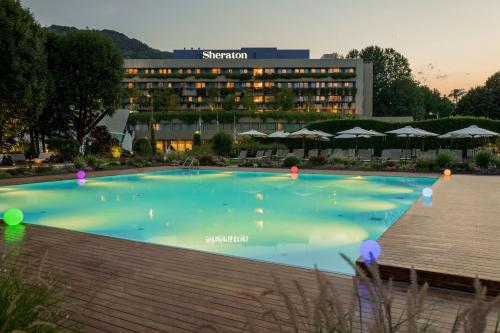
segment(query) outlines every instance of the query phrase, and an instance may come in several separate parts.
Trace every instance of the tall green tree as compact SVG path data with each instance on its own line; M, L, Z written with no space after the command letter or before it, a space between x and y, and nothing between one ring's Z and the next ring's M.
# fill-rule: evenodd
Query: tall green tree
M222 108L226 111L231 111L235 109L236 108L236 104L234 95L230 94L226 96L225 96L222 102Z
M243 96L241 100L241 104L242 104L245 110L250 111L255 111L256 107L256 103L255 105L253 90L249 89L247 89L243 92Z
M458 103L456 109L455 114L463 115L467 115L479 117L486 117L494 119L500 119L500 108L497 103L495 95L492 90L485 86L470 89L467 94L462 97Z
M293 109L294 103L294 96L292 90L288 88L281 88L283 89L279 89L276 95L275 104L276 109L283 111L289 111Z
M420 91L417 83L410 79L401 79L399 80L393 80L388 87L382 90L381 91L379 96L378 115L389 116L412 116L416 119L423 119L425 111L421 101Z
M48 55L59 60L54 66L52 74L56 83L56 94L62 104L62 108L67 114L75 136L79 143L83 144L86 138L91 131L105 116L113 114L123 95L121 84L123 76L123 60L116 45L107 37L97 32L91 31L80 31L72 30L61 36L57 49L53 50L54 54Z
M448 96L453 102L455 105L456 106L461 97L466 93L464 89L460 89L454 88L456 89L451 90Z
M6 137L11 136L19 136L26 130L31 137L35 136L32 119L37 118L42 110L45 101L46 71L46 58L44 44L45 37L41 28L28 10L23 8L18 0L0 0L0 149Z
M420 86L420 99L424 109L425 113L424 118L432 118L447 117L452 114L454 110L454 106L452 102L447 97L442 95L437 89L432 89L426 86Z
M413 100L412 96L400 96L394 91L390 89L398 89L402 93L401 88L413 95L414 91L409 89L412 82L416 84L413 80L411 71L408 59L392 48L383 48L376 46L370 46L360 50L351 50L346 56L346 58L361 58L366 62L373 62L373 105L374 115L378 116L395 115L412 115L413 112L412 107ZM405 99L409 103L406 108L402 105L398 104L394 107L395 103L402 103ZM391 99L396 97L397 101Z

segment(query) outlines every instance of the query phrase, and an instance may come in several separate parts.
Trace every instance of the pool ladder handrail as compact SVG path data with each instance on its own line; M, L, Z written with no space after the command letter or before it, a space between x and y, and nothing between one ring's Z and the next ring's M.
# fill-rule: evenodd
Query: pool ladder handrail
M183 169L192 169L194 168L194 164L196 161L197 165L197 168L199 168L199 162L194 156L190 156L184 161L183 166L182 164Z

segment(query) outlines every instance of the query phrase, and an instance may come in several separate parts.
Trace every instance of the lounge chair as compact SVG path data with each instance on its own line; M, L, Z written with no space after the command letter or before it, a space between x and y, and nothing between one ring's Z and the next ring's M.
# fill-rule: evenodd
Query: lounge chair
M463 163L463 151L461 150L452 150L452 154L456 163Z
M264 150L261 150L257 151L255 158L256 159L262 159L264 155L265 151Z
M325 150L321 150L320 155L321 156L326 159L328 159L332 154L332 149L323 149Z
M272 156L272 149L268 149L270 150L266 150L263 156L264 159L270 159Z
M24 154L22 153L20 154L10 154L11 158L12 157L14 165L19 164L25 164L26 162L26 158Z
M292 153L288 153L287 157L293 156L301 160L304 159L304 149L294 149Z
M383 149L381 153L381 159L384 160L389 160L391 157L391 150L389 149Z
M40 153L38 157L32 160L36 164L41 164L45 162L49 162L52 155L51 153L42 153L44 152Z
M466 159L469 160L473 159L474 157L474 149L467 149L466 154Z
M411 160L412 158L412 150L410 149L403 149L402 152L401 156L401 160Z
M372 150L370 149L360 149L358 152L358 156L357 156L360 161L368 162L372 160Z
M347 152L347 157L350 158L355 158L356 156L356 149L348 149Z
M390 151L390 155L389 160L395 161L399 161L401 158L401 150L399 149L391 149Z
M318 156L318 149L312 149L308 151L307 158L308 160L310 157L317 156Z
M239 160L246 159L247 157L247 152L248 154L247 150L244 150L240 151L240 152L237 158L232 158L235 160Z
M278 149L275 156L278 159L283 159L288 155L289 151L288 149Z

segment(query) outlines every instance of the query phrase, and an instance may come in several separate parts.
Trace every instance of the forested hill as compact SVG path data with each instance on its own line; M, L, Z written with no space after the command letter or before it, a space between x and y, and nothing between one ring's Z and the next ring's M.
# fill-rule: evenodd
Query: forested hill
M158 50L150 47L146 44L134 38L130 38L124 34L113 30L103 29L105 30L95 30L104 34L112 39L116 43L122 54L123 58L150 59L159 59L172 58L172 52ZM53 25L48 28L59 33L63 33L71 29L75 29L77 28L65 26Z

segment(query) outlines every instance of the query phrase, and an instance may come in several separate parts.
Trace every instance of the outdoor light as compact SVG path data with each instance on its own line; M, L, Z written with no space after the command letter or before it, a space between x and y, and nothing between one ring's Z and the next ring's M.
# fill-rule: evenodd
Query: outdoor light
M24 216L24 215L22 211L16 208L8 208L3 214L3 220L7 225L12 226L18 225L23 222Z
M80 179L85 179L86 175L85 171L81 170L79 170L76 174L76 178L82 180Z
M292 174L297 174L299 172L299 168L296 166L292 166L290 170Z
M360 250L360 252L365 261L365 262L369 263L373 260L377 260L380 257L381 253L381 248L377 241L373 240L366 240L361 243Z
M428 187L427 187L422 190L422 195L425 197L432 197L433 193L433 192L432 188Z
M450 176L451 174L451 170L449 169L445 169L444 172L445 177L446 176Z

